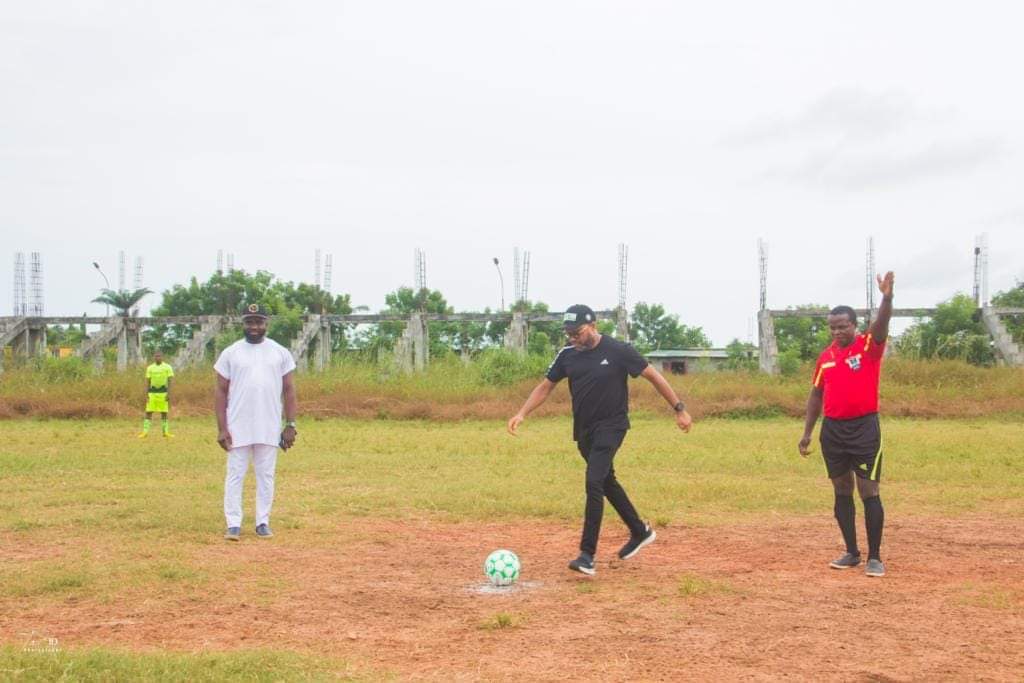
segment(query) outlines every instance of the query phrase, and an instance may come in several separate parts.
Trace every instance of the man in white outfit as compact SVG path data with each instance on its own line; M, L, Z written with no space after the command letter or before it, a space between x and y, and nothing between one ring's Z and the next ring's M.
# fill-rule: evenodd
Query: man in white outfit
M227 524L225 539L238 542L241 532L243 483L251 460L256 477L255 532L258 538L272 538L269 520L273 501L275 468L278 447L286 450L294 444L297 434L296 426L297 400L293 377L296 365L290 351L266 336L268 316L264 306L250 303L243 314L244 337L222 351L214 367L217 377L215 405L218 427L218 443L227 453L227 472L225 482L224 511ZM280 428L284 398L284 429Z

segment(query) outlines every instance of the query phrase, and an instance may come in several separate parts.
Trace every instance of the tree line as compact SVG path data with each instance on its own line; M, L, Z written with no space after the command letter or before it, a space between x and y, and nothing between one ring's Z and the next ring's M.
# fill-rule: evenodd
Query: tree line
M214 273L203 283L193 276L187 285L176 284L161 294L161 302L150 311L153 316L190 316L238 314L244 302L260 301L273 313L267 335L286 346L300 332L303 314L347 314L370 311L368 306L353 306L350 294L332 294L314 285L281 280L268 271ZM973 299L963 293L938 304L934 317L917 320L892 342L902 356L924 359L958 359L977 365L990 365L996 360L989 336L979 317ZM659 349L710 348L713 344L701 327L686 325L658 303L638 302L629 313L630 339L641 352ZM433 321L429 323L430 351L433 358L451 354L470 356L502 346L509 322L455 322ZM786 373L797 371L801 364L813 360L830 341L826 317L779 318L774 322L781 370ZM361 354L374 359L391 352L405 328L404 322L383 322L371 325L332 324L332 352ZM441 291L400 287L386 295L379 313L407 317L417 311L438 314L456 313ZM169 356L176 353L194 333L190 325L157 325L145 331L143 340L147 353L159 349ZM559 322L539 322L530 324L527 348L531 355L550 356L565 343ZM121 315L127 315L150 290L127 292L105 290L94 300L110 305ZM727 346L729 368L756 369L755 346L733 339ZM79 344L85 335L84 326L55 327L49 332L53 344ZM1024 281L1011 288L992 297L993 306L1024 307ZM544 301L517 301L511 310L527 313L545 313L551 311ZM1024 319L1011 316L1004 321L1017 342L1024 341ZM237 330L229 330L214 345L219 348L238 337ZM599 321L601 333L614 335L614 321ZM809 303L795 308L820 310L828 307Z

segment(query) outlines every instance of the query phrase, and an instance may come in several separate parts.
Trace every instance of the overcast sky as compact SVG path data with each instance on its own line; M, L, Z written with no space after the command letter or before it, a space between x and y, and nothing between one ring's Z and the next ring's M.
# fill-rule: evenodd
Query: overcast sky
M13 310L13 252L43 252L46 314L102 314L103 306L88 303L104 283L90 263L98 260L116 287L118 250L145 257L145 285L158 291L214 271L218 248L235 254L235 267L268 270L285 279L312 281L315 248L334 255L333 291L351 293L355 304L381 309L386 292L413 282L413 249L425 250L428 286L441 290L456 310L497 309L500 291L492 256L502 259L506 302L512 298L512 247L531 251L529 296L559 310L577 301L611 309L617 301L617 244L629 245L628 302L661 302L687 324L703 326L717 345L746 336L758 304L757 238L769 244L768 304L776 308L807 303L864 305L866 239L874 235L878 268L896 270L898 306L927 306L971 288L974 236L988 233L992 293L1024 280L1024 171L1023 6L1015 2L528 2L283 2L116 2L5 2L0 7L0 276L3 315Z

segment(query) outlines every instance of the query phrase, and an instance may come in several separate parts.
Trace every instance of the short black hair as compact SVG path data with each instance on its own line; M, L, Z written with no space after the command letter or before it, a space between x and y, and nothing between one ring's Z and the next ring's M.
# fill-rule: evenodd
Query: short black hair
M829 313L829 315L846 315L851 323L855 325L857 324L857 316L855 311L851 306L841 305L833 308Z

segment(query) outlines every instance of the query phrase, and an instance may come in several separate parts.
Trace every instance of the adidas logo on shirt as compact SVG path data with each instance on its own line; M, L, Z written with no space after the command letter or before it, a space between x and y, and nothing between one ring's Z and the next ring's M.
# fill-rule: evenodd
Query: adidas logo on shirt
M609 363L607 359L603 359L600 364L601 365L609 365Z

